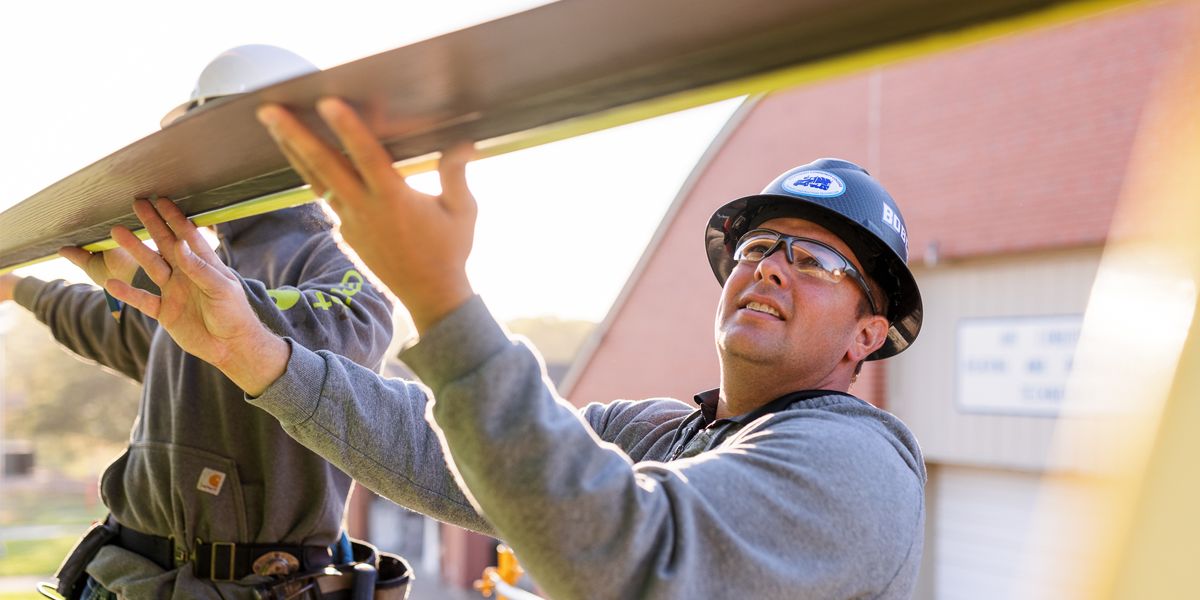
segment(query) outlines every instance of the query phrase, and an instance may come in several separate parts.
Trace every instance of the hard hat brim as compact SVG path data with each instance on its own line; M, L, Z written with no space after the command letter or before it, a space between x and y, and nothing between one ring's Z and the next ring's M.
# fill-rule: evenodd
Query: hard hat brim
M160 121L160 128L165 128L185 115L190 107L194 104L194 100L189 100L169 111Z
M180 105L173 109L165 116L160 121L160 127L164 128L169 125L185 118L188 118L222 104L227 100L243 94L226 94L220 95L203 97L191 100Z

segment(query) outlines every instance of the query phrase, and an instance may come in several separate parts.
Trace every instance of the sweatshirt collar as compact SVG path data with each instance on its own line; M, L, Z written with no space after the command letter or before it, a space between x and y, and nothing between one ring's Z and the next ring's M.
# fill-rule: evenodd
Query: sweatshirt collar
M725 419L730 422L743 423L748 423L766 414L782 411L794 403L819 397L836 396L855 397L847 393L831 390L804 390L787 394L746 413ZM705 427L717 419L715 417L720 396L720 388L700 392L693 397L700 407Z
M306 225L310 223L315 227L326 229L332 228L332 223L317 203L309 203L259 215L243 218L215 225L214 230L223 244L230 244L242 237L256 237L260 231L264 235L278 235L280 228L293 228L300 224Z

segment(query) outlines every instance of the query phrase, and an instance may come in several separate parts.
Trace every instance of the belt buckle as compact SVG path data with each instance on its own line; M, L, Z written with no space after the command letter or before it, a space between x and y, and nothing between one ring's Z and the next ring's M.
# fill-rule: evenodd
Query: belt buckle
M234 581L236 560L236 543L230 542L211 542L210 565L210 580L214 582L230 582ZM229 550L228 573L228 578L217 578L217 555L219 547L227 547Z
M190 560L194 560L194 554L190 554L184 546L178 544L174 534L170 534L167 538L172 548L172 554L173 566L177 568Z

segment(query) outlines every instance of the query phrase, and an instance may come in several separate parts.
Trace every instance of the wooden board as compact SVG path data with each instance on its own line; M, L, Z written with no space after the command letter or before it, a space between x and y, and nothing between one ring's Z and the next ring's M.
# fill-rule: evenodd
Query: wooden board
M566 0L389 51L224 101L123 148L0 213L0 271L51 256L62 245L83 245L106 239L113 224L138 225L129 205L136 197L170 196L191 216L297 188L302 184L254 117L254 108L267 100L293 107L307 123L327 134L312 108L319 96L338 95L357 107L397 161L425 156L459 139L490 140L490 154L533 145L521 135L592 115L618 112L606 127L650 116L621 108L841 56L871 48L1046 10L1065 4L1051 0L744 0L733 2L687 0ZM1105 6L1122 2L1093 2L1085 4Z

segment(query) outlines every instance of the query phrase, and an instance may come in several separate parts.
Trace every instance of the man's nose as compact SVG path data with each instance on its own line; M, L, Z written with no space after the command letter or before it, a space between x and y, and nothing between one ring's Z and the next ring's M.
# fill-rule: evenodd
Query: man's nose
M791 266L788 260L786 250L782 248L778 248L758 262L755 273L756 279L765 280L784 288L790 285Z

